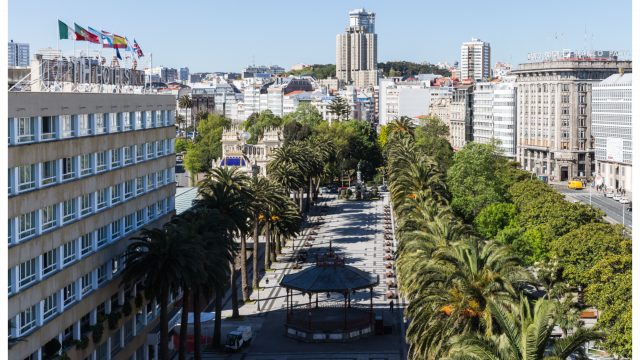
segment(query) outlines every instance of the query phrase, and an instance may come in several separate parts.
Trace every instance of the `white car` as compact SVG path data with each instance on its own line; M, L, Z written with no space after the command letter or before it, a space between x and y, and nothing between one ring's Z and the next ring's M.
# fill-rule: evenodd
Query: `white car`
M627 204L630 203L629 199L625 198L622 198L618 201L623 204Z
M322 187L318 190L320 190L319 192L322 194L329 193L329 189L326 187Z
M614 193L612 192L607 192L606 194L605 192L605 197L611 198L614 197Z
M617 195L617 194L613 196L613 200L618 201L619 201L623 198L622 197L621 195Z

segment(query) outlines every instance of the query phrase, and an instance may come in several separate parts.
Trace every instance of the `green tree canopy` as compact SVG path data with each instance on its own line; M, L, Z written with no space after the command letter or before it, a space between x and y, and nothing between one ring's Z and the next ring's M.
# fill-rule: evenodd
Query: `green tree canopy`
M510 224L515 221L517 214L517 210L514 204L506 203L495 203L489 205L482 209L474 220L474 225L479 234L485 238L489 239L493 239L499 232Z
M201 172L210 169L212 161L222 156L222 151L221 140L223 129L231 124L230 120L216 114L208 114L208 118L199 121L197 129L198 133L191 148L190 147L184 159L185 167L192 172Z
M340 96L335 96L332 100L328 107L329 112L337 116L338 120L347 120L351 112L350 107L347 101L344 97Z
M243 122L242 127L243 129L251 134L251 136L247 142L247 143L252 144L256 144L263 135L266 129L272 127L280 127L283 123L282 119L278 116L273 114L270 110L266 110L259 113L260 114L255 113L249 116L245 122Z
M289 75L300 76L312 76L316 79L320 79L333 78L336 76L336 71L335 64L315 64L299 70L292 70L288 72Z
M416 144L421 151L428 155L433 157L435 161L439 164L444 172L448 169L453 161L453 150L448 140L449 130L448 126L442 122L438 117L429 117L424 121L424 125L416 127L414 134Z

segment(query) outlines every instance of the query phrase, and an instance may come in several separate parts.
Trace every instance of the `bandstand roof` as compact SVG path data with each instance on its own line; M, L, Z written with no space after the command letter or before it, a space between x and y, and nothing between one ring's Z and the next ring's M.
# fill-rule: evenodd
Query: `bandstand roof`
M371 274L343 263L319 263L313 266L294 274L285 275L280 285L284 287L308 293L329 292L341 292L369 288L379 284L379 276Z

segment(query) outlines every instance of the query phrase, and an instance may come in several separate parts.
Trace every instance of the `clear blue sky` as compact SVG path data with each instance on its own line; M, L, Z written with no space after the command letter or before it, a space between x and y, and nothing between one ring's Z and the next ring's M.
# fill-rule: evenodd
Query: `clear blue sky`
M492 62L501 61L517 64L526 61L527 53L534 51L559 50L566 48L581 50L585 48L585 25L587 34L586 49L631 50L631 0L548 0L528 1L484 0L431 1L381 0L328 0L316 1L270 0L233 1L189 0L176 1L154 0L113 0L97 2L60 0L9 0L9 40L31 43L32 53L39 48L57 46L57 17L73 27L73 22L137 39L145 54L153 53L153 66L189 67L191 71L238 71L255 60L256 64L277 64L287 68L296 63L335 63L335 37L348 23L349 9L362 7L375 12L379 61L399 60L439 62L446 61L451 63L459 58L460 43L474 37L491 42ZM60 40L60 48L66 51L73 50L72 40ZM76 47L86 49L85 43L78 42Z

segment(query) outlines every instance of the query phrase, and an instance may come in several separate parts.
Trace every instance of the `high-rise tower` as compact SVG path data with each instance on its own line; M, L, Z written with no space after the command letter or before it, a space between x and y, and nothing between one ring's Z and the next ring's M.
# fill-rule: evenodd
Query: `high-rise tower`
M490 78L491 60L491 53L490 44L479 39L473 38L471 41L463 43L461 47L461 69L460 80L466 80L468 79L476 81Z
M336 74L337 78L347 84L351 84L361 88L367 87L378 83L377 61L377 34L375 34L375 14L364 9L356 9L349 12L349 25L343 34L338 34L336 38Z

